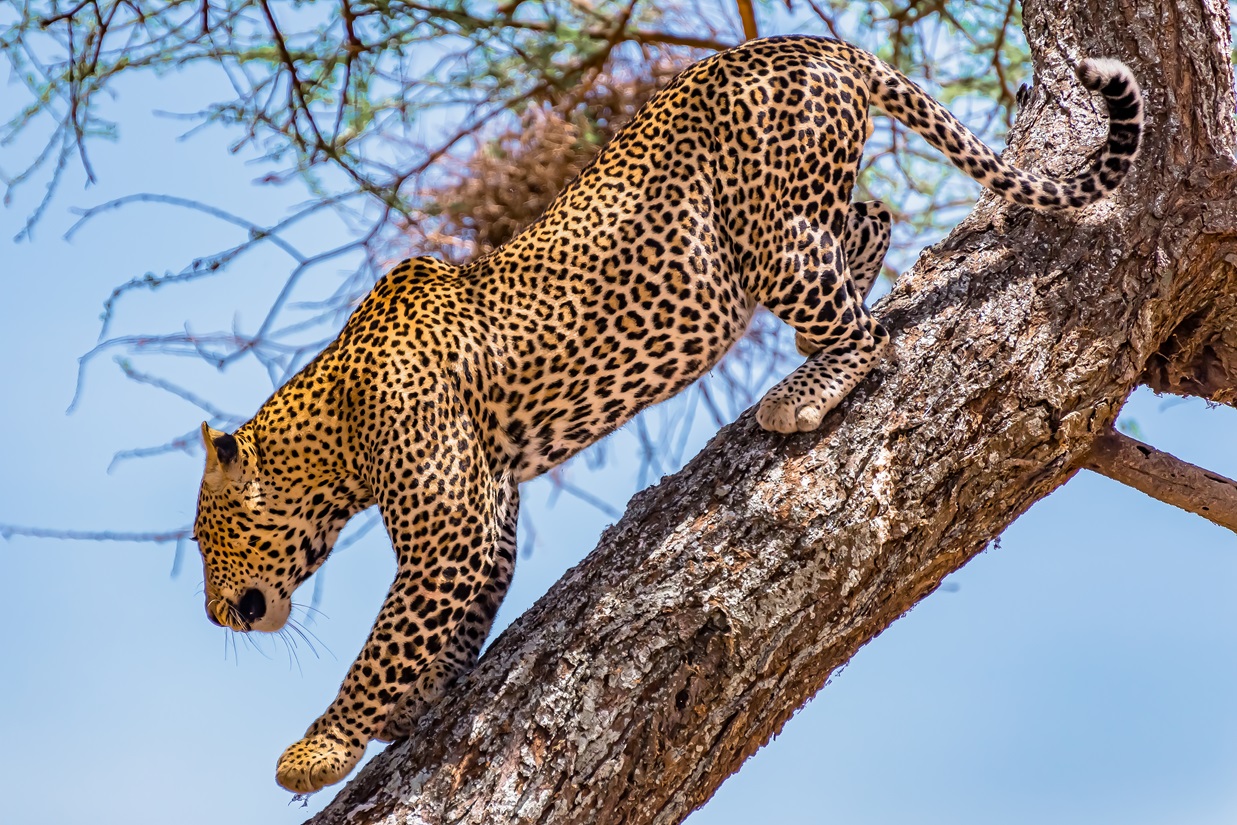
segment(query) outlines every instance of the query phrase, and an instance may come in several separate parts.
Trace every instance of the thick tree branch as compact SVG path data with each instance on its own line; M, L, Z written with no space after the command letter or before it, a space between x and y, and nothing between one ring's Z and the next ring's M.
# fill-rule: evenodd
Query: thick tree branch
M1095 440L1090 454L1085 461L1085 466L1091 470L1142 492L1162 502L1196 514L1237 533L1237 482L1189 463L1115 431L1110 431Z
M596 550L496 641L479 666L423 719L413 737L374 760L315 821L321 823L675 823L704 801L860 648L996 538L1021 512L1073 476L1170 339L1219 341L1237 295L1237 268L1226 261L1235 239L1206 226L1206 205L1232 156L1234 110L1226 6L1221 0L1027 0L1024 17L1036 60L1037 88L1013 132L1011 158L1052 175L1076 171L1105 132L1093 100L1076 86L1071 68L1084 55L1112 56L1130 62L1148 94L1149 125L1143 157L1115 199L1066 218L1040 216L986 199L946 242L927 252L878 310L897 352L813 434L783 439L761 432L748 415L721 432L684 471L636 497Z

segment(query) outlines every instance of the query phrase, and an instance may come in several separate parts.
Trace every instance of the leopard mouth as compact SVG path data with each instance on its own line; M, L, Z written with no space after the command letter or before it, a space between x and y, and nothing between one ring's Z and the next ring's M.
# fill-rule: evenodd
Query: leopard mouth
M284 599L269 599L262 589L253 585L242 592L238 598L230 599L220 596L209 597L206 604L207 618L214 624L238 632L274 632L280 630L286 622L290 606Z
M230 605L222 599L217 598L208 598L206 605L207 618L215 625L223 627L231 627L232 621Z
M252 624L242 619L237 610L230 602L222 598L215 598L208 601L206 609L208 619L215 625L237 632L248 632L253 629Z

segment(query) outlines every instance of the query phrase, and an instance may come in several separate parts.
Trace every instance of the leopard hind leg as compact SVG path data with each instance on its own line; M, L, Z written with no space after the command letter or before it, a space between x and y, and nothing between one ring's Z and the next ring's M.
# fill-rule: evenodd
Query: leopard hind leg
M862 201L851 204L848 212L844 242L845 259L855 291L861 301L866 301L876 281L889 247L891 236L892 213L881 201ZM797 333L795 339L796 348L801 355L807 356L815 352L810 341L801 333Z
M890 336L865 307L848 270L843 245L823 229L795 229L771 278L753 286L756 297L771 311L795 329L811 354L806 362L766 393L759 403L756 415L757 423L766 430L783 433L817 430L824 418L871 371Z
M892 213L881 201L866 201L851 204L849 213L844 247L851 276L860 299L866 302L878 276L889 248L891 237Z

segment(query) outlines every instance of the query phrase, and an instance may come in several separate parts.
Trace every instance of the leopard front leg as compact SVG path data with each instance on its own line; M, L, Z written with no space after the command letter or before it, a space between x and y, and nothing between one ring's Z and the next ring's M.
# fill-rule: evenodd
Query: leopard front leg
M452 683L475 666L480 650L489 634L492 623L510 584L516 557L516 516L518 512L518 501L512 501L506 508L511 515L504 524L496 551L494 572L456 630L444 652L413 683L389 715L384 729L377 738L384 740L406 739L420 718Z
M766 430L784 433L817 430L824 418L872 369L889 336L864 307L847 266L843 245L829 231L797 222L787 224L784 251L765 277L753 284L751 290L764 305L797 331L801 350L811 353L809 360L764 395L757 408L756 421Z
M407 691L415 685L428 696L439 691L454 677L480 627L468 627L468 614L488 596L497 607L511 573L500 560L505 536L513 533L518 510L516 481L510 473L497 470L465 414L455 405L435 404L432 419L398 423L397 431L432 434L432 443L419 443L412 459L421 471L421 477L383 489L379 495L383 516L398 558L398 572L367 641L329 708L280 758L276 773L278 784L296 793L310 793L343 779L355 767L370 740L386 736L391 715ZM456 649L457 660L446 667L441 657ZM459 633L470 641L460 648Z

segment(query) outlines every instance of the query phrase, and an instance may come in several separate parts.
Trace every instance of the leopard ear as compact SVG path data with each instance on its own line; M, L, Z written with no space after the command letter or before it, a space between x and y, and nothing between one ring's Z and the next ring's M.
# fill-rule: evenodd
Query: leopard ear
M204 481L209 487L218 487L225 479L234 474L235 465L239 452L236 436L212 429L206 421L201 424L201 431L206 454Z

